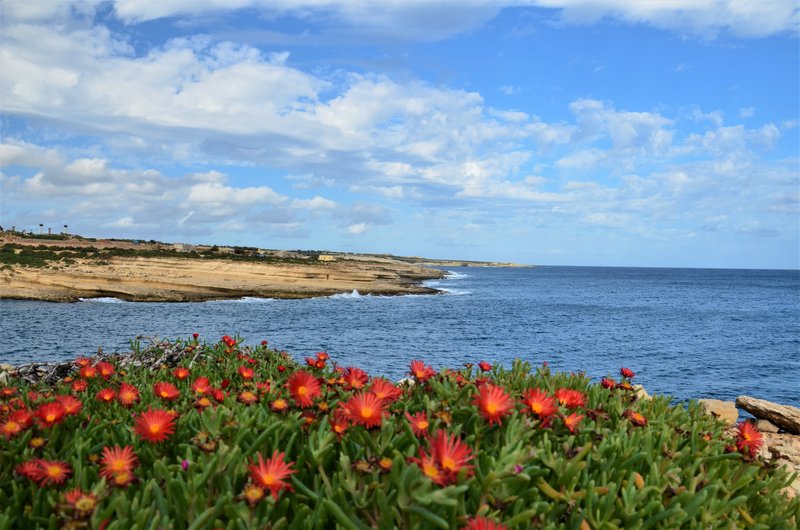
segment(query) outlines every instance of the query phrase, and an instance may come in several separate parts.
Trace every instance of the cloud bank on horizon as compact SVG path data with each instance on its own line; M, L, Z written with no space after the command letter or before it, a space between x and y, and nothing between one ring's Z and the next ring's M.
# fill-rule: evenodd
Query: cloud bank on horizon
M289 0L278 4L257 0L138 0L47 2L3 1L0 56L0 226L35 229L41 224L89 235L234 244L265 247L377 252L546 264L800 268L800 72L800 10L794 1L680 0L559 0L446 2Z

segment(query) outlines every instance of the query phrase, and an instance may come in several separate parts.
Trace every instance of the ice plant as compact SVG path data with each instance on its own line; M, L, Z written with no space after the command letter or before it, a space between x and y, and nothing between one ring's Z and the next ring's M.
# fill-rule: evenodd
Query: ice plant
M77 488L64 493L64 501L68 508L75 513L78 518L87 518L93 513L98 504L97 496L90 492L83 492L81 489Z
M555 400L552 396L548 395L546 391L537 388L527 390L523 393L522 402L525 412L533 414L540 419L545 419L550 417L558 411Z
M753 458L755 457L763 443L763 437L754 424L750 422L741 422L736 425L736 433L735 440L736 446L739 452Z
M183 367L176 367L172 372L173 376L177 379L181 381L185 380L190 375L190 371L187 368Z
M255 372L252 368L245 366L239 366L237 371L242 379L247 380L252 380L254 376Z
M507 526L501 523L496 522L485 517L480 516L478 517L470 518L467 522L466 526L463 527L463 530L508 530Z
M286 384L289 393L299 407L310 407L313 403L313 399L321 395L321 390L318 380L311 374L302 370L298 370L289 377Z
M38 460L38 470L35 479L40 485L44 486L52 484L61 484L68 478L71 473L71 469L69 465L61 461Z
M636 374L630 369L625 367L621 367L619 371L620 375L624 378L629 379L633 378Z
M209 381L207 377L197 377L193 382L191 386L193 391L198 395L202 395L208 393L212 388Z
M350 424L349 417L348 413L342 409L337 409L329 418L329 423L333 432L340 438L346 431Z
M370 390L374 394L380 399L387 403L393 403L403 395L402 390L384 378L380 377L378 378L374 378Z
M469 463L473 456L470 447L457 438L454 434L448 435L444 430L438 430L431 442L431 449L430 454L420 448L418 458L412 458L408 460L417 464L425 475L435 483L444 486L456 483L460 470L466 470L466 474L471 474L472 467Z
M87 389L88 385L88 382L84 379L80 379L73 381L71 384L71 388L73 392L81 392Z
M112 364L104 361L100 361L102 362L97 363L96 368L99 374L103 379L107 379L115 373L115 369Z
M258 459L258 463L253 462L248 468L250 472L250 477L254 485L269 490L273 498L277 500L279 492L284 489L293 491L292 486L284 480L295 472L291 467L292 463L285 463L285 454L276 449L273 453L271 458L265 461L260 453L257 454Z
M40 425L44 427L49 427L60 423L64 418L66 414L66 411L61 403L57 402L52 402L43 404L38 407L35 414Z
M478 364L480 370L484 372L487 372L492 370L492 365L489 363L485 361L480 361Z
M126 473L126 476L131 474L133 469L138 465L138 460L132 446L127 445L123 448L117 445L113 447L104 447L102 453L100 476L111 479L116 475L120 473Z
M140 397L138 389L129 383L123 382L120 386L117 396L117 398L122 405L126 407L130 407L134 404L139 401Z
M258 402L259 399L257 394L256 394L250 390L242 390L237 397L237 401L246 405L251 405Z
M345 382L350 389L359 390L363 388L369 380L369 377L367 373L359 368L355 367L347 367L343 375Z
M421 383L425 382L435 375L436 375L436 371L431 367L425 365L423 361L419 360L412 360L410 363L410 373L417 381Z
M273 411L278 412L283 412L287 410L289 406L287 400L283 398L277 398L271 403L270 407Z
M80 377L87 379L91 379L96 377L98 372L96 367L91 365L81 366L79 373Z
M487 384L480 387L478 393L474 396L473 403L478 408L480 413L490 424L502 424L502 418L512 412L514 403L510 395L501 387Z
M96 399L101 402L106 403L110 403L116 399L116 393L113 389L109 388L104 388L99 391L96 395Z
M174 423L175 418L174 415L166 411L158 409L149 409L145 412L142 412L135 420L134 432L143 440L153 443L159 443L168 439L169 435L173 434L175 426Z
M574 412L563 418L564 424L571 433L576 433L578 427L581 421L585 415Z
M606 377L605 377L601 379L601 386L604 388L611 390L615 389L616 385L616 383L613 379Z
M560 388L555 391L555 398L560 404L570 409L580 407L584 407L586 404L586 398L585 394L578 390L564 388Z
M385 412L384 409L385 403L371 392L361 392L350 397L342 406L354 424L361 425L367 428L377 427L380 426Z
M0 423L0 432L7 440L19 434L24 430L22 424L10 417L5 419L6 420Z
M61 404L65 411L65 414L69 416L77 415L81 411L82 407L82 402L73 396L71 395L56 395L56 400Z
M647 425L647 421L646 417L639 413L629 409L621 414L628 419L633 425L642 427Z
M170 383L161 381L163 382L156 382L153 387L153 391L154 395L166 401L174 401L180 397L180 392L177 387Z
M416 437L421 437L427 435L427 430L430 425L430 422L425 412L420 411L413 415L413 416L406 412L406 417L408 420L411 427L412 431Z
M15 467L15 471L21 476L33 481L38 481L39 471L40 473L39 462L41 462L37 459L33 459L22 462Z

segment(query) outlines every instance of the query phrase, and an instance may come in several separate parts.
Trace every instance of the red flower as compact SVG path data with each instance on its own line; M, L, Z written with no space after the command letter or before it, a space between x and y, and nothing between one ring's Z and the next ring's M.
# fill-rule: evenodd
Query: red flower
M98 503L97 496L90 492L84 492L80 489L74 489L64 494L64 501L75 514L79 518L87 518L93 513Z
M571 433L575 433L581 421L584 417L584 415L576 413L572 413L563 419L565 425Z
M629 368L622 367L619 371L622 377L625 378L630 379L634 377L635 373L631 370Z
M61 461L56 461L38 460L38 472L35 479L42 487L51 484L60 484L64 482L71 473L71 469L69 465Z
M274 400L270 406L273 411L278 412L283 412L287 410L289 405L285 398L278 398Z
M564 388L558 388L555 393L555 397L561 405L563 405L570 409L580 407L584 407L586 404L586 396L581 392L577 390Z
M253 379L255 373L253 369L245 366L239 366L238 371L239 375L245 380L249 380Z
M442 430L438 430L431 443L431 454L426 453L421 447L419 451L419 458L410 458L411 461L417 463L423 472L427 476L435 483L443 486L456 483L460 470L465 469L468 475L472 473L472 466L468 463L473 457L470 447L465 444L454 435L449 435Z
M485 361L479 361L478 365L481 371L485 372L493 370L492 369L492 365L489 363Z
M33 459L31 460L25 461L19 464L15 467L15 471L20 475L30 480L37 481L39 474L40 470L39 465L40 459Z
M14 387L7 387L3 386L5 387L0 388L0 398L5 399L12 397L16 394L18 388Z
M93 366L87 365L81 367L79 371L80 376L85 379L91 379L97 377L97 369Z
M615 389L616 385L616 383L613 379L606 377L605 377L601 379L601 383L602 387L611 390Z
M71 395L60 395L56 396L56 400L61 404L65 411L66 415L70 416L73 415L77 415L81 411L82 407L82 402L73 396Z
M80 367L85 367L91 365L91 359L84 357L80 357L75 360L75 364Z
M132 385L124 382L120 386L118 394L118 399L122 405L126 407L130 407L140 399L138 389Z
M79 379L72 382L71 387L74 392L80 392L85 391L88 386L88 382L84 379Z
M299 407L310 407L313 403L313 399L321 395L321 389L318 381L313 375L305 371L299 370L290 376L287 381L287 385L289 393Z
M427 435L427 430L430 425L430 422L425 412L421 411L412 416L406 411L406 417L408 420L412 430L415 436L420 437Z
M0 433L8 439L9 439L17 435L24 430L23 426L20 422L13 419L14 418L9 417L4 421L0 424Z
M266 380L264 381L256 382L256 387L261 394L264 395L270 392L271 384L270 380Z
M359 368L355 367L347 367L344 373L344 379L349 388L356 390L360 390L365 386L369 379L369 377L367 373Z
M554 398L549 396L544 390L538 389L528 389L523 395L522 403L524 404L526 412L530 412L541 419L549 418L557 412L557 407Z
M108 403L115 400L116 394L114 390L110 388L105 388L97 392L96 399L101 402Z
M737 448L740 453L749 455L751 458L755 457L763 443L763 437L754 424L750 422L741 422L736 425L737 431L735 441Z
M56 402L45 403L38 408L35 413L40 425L47 427L60 423L64 418L66 414L66 411L62 405L56 401Z
M258 458L258 463L249 466L250 476L255 485L264 489L269 489L273 498L277 500L279 492L283 489L293 491L292 486L284 480L295 472L291 467L292 463L287 464L284 460L286 454L275 450L272 456L269 460L265 461L260 453L257 454Z
M199 377L194 380L191 386L194 392L199 395L202 395L210 391L212 387L207 377Z
M426 381L435 375L436 375L436 370L429 366L426 366L423 361L419 360L412 360L410 364L410 374L415 377L416 380L421 383Z
M392 403L401 397L403 393L402 390L384 378L380 377L378 378L374 378L370 389L370 391L380 399L387 403Z
M156 409L148 409L148 411L141 413L136 419L134 429L135 433L142 439L154 443L158 443L167 440L169 436L174 433L175 425L174 426L175 416L167 411Z
M631 423L636 426L646 426L648 422L647 421L646 417L639 413L629 409L622 413L623 417L628 418Z
M113 365L107 362L103 361L97 364L96 367L101 377L107 379L115 373L115 369Z
M333 431L337 436L341 437L346 431L350 424L349 419L349 414L345 410L341 409L337 409L329 419L329 422Z
M172 384L168 382L156 382L153 387L153 391L155 396L168 401L174 401L180 397L180 391Z
M129 477L132 471L138 464L138 460L131 445L126 445L123 449L117 445L112 448L108 447L104 447L102 452L103 456L100 463L101 467L100 476L110 479L114 478L118 473L125 473L125 479Z
M361 392L350 397L342 406L354 424L362 425L367 428L378 427L381 425L383 417L385 413L384 407L385 403L371 392Z
M190 371L187 368L183 367L176 367L172 372L174 377L179 380L185 380L190 375Z
M463 527L463 530L507 530L507 526L501 523L498 523L485 517L474 517L476 518L471 518L467 521L467 525Z
M489 421L490 425L494 423L501 424L503 416L510 414L513 409L513 401L510 395L506 393L502 387L495 386L491 384L487 384L481 386L473 401L474 405L478 407L480 412L485 419Z

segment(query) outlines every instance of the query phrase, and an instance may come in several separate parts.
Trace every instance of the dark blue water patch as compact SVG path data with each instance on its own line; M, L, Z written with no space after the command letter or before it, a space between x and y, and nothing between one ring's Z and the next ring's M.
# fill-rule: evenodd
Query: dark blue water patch
M396 378L404 376L411 359L421 358L434 365L455 367L482 359L507 365L516 357L537 365L546 360L557 370L586 372L593 377L616 375L620 365L632 368L648 391L673 396L678 400L705 397L731 400L742 393L800 406L800 271L779 271L560 267L544 267L529 269L498 269L458 268L449 279L429 283L449 292L439 296L372 297L349 294L310 300L274 300L252 299L198 303L126 303L108 299L68 304L0 300L0 360L15 364L34 361L68 359L98 351L127 351L137 335L176 338L198 332L212 342L224 334L238 334L254 344L266 338L274 348L286 350L299 357L327 350L340 365L359 365L370 372Z

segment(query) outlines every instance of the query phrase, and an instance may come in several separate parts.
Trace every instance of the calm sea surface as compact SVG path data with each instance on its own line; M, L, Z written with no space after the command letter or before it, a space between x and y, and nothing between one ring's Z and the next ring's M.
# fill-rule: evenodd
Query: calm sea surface
M402 378L411 359L420 358L436 366L460 367L464 362L484 360L508 365L516 356L537 365L547 360L556 370L585 371L594 378L616 373L620 366L630 367L648 391L682 399L708 397L731 399L746 394L800 406L800 271L561 267L542 267L529 269L455 268L447 279L428 283L447 292L436 296L375 297L352 294L309 300L250 299L200 303L128 303L105 299L68 304L0 300L0 361L11 363L68 359L98 351L129 351L129 340L139 335L175 338L198 332L210 342L225 334L239 334L252 344L267 338L272 347L289 351L298 359L324 349L341 365L357 365L372 373Z

